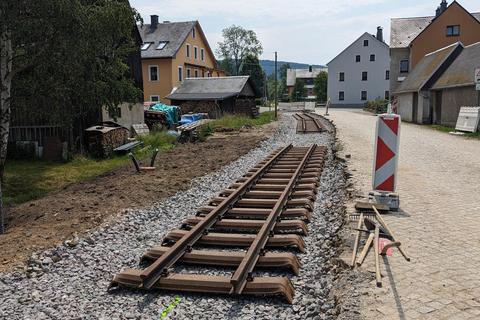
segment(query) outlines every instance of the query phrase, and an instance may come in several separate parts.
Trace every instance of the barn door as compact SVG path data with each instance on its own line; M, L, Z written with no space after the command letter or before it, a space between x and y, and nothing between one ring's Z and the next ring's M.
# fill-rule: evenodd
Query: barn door
M435 111L435 124L441 124L442 103L442 91L440 90L435 92L435 107L434 105Z

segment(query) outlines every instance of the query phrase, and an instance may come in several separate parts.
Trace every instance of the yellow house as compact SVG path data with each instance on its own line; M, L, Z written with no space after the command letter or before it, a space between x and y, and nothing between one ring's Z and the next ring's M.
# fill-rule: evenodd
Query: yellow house
M166 98L185 78L214 77L225 76L224 72L218 69L216 60L203 31L198 21L180 22L172 22L166 21L159 23L157 15L151 15L151 24L146 24L138 28L144 42L141 49L144 92L144 101L159 101L165 103L171 102Z

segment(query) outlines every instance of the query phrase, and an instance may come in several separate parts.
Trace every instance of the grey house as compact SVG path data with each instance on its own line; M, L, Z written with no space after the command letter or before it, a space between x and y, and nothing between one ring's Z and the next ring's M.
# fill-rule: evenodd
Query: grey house
M456 43L426 55L411 72L407 78L402 82L395 94L397 100L398 112L404 121L419 123L432 123L433 109L431 102L431 89L433 85L461 52L463 48L462 43Z
M251 81L249 76L237 76L233 77L201 78L191 78L185 79L178 89L167 97L173 105L178 105L181 109L182 113L187 113L191 112L198 113L208 113L210 117L216 118L226 113L239 114L244 114L253 117L258 116L259 110L255 102L255 98L257 94L255 87Z
M453 127L456 123L461 106L480 106L480 92L476 91L474 70L480 67L480 43L476 43L465 47L462 51L445 72L439 78L432 87L433 121L434 123Z

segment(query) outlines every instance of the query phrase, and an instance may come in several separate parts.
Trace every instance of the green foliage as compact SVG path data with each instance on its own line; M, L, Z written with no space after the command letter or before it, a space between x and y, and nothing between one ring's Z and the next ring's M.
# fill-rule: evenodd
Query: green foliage
M258 126L262 125L267 124L275 120L274 112L265 112L260 114L257 118L252 118L242 115L229 114L222 117L214 120L208 123L209 130L213 131L221 129L227 129L238 130L246 126Z
M265 83L265 74L259 62L258 57L252 55L248 55L242 64L240 75L248 75L252 81L257 91L257 97L263 96L264 87Z
M126 0L102 0L98 1L74 0L57 1L46 0L44 1L28 1L27 6L34 5L32 9L24 8L33 14L24 21L18 16L24 25L20 23L14 30L13 35L16 59L14 65L16 72L13 82L13 91L12 108L28 114L33 119L38 119L44 123L54 123L60 125L72 125L86 120L86 116L106 105L111 110L122 102L136 102L141 96L141 92L135 85L130 76L130 71L127 63L129 56L138 49L133 37L136 13Z
M316 101L319 102L326 102L327 100L327 89L328 77L328 73L324 71L321 71L316 77L314 80L314 93L316 96Z
M300 101L302 100L305 95L306 91L305 87L305 83L303 80L299 79L297 79L292 92L291 97L291 101L295 102Z
M432 129L446 133L448 133L456 130L452 127L445 126L441 125L428 125L428 127L432 128ZM480 132L475 132L473 133L469 132L465 132L463 136L465 137L472 138L480 139Z
M177 136L171 135L164 131L160 131L158 132L154 132L144 136L139 137L139 140L143 142L144 146L151 150L157 148L162 151L165 151L171 149L173 145L177 140Z
M287 77L287 71L290 67L290 64L287 63L280 66L277 76L278 77L277 88L277 96L279 101L284 101L288 101L288 96L286 95L287 91L286 81ZM274 101L275 89L275 78L273 73L272 75L268 77L267 82L267 94L270 101ZM286 100L285 99L286 96Z
M370 112L377 114L379 114L386 113L389 101L384 99L377 98L376 100L372 100L365 103L364 110Z
M217 53L224 61L230 65L226 70L233 70L232 75L239 75L243 63L244 63L247 56L259 57L263 52L263 48L254 31L250 30L247 30L240 26L233 25L222 30L222 34L225 41L218 43L218 47Z
M50 192L62 189L67 185L91 179L98 176L116 169L127 164L130 160L125 156L104 160L95 160L83 157L76 157L71 162L65 163L37 161L9 161L6 166L3 199L6 205L18 204L42 197Z

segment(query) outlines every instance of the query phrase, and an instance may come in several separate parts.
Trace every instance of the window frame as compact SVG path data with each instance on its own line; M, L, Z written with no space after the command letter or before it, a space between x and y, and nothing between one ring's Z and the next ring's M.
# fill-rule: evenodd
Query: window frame
M361 101L367 101L368 99L368 92L366 91L361 91ZM364 95L365 92L365 97Z
M192 38L194 38L195 40L196 36L196 31L195 27L193 27L192 32Z
M362 81L368 81L368 71L362 71Z
M190 48L191 47L190 44L187 43L186 46L186 57L189 58L191 57Z
M143 43L140 49L142 50L140 51L144 51L148 50L153 43L154 42L146 42L144 43Z
M370 62L375 62L376 60L376 55L374 54L370 54Z
M401 61L400 59L399 65L399 69L400 73L408 73L409 71L409 60L407 59L402 59ZM406 62L406 70L404 69L402 69L402 63L405 62Z
M390 91L388 90L385 91L385 97L384 95L385 100L390 100Z
M390 70L386 70L385 75L385 80L390 80Z
M191 78L191 68L187 68L186 71L186 78Z
M194 69L194 77L197 78L199 77L199 74L198 69Z
M158 65L150 65L149 64L148 69L149 82L158 82L160 80L160 76L159 69ZM156 74L157 79L156 80L152 80L152 71L151 73L152 68L156 68L157 71Z
M198 60L198 47L196 46L194 46L194 60Z
M368 47L369 45L369 40L368 39L364 39L363 41L363 45L364 47Z
M178 66L178 69L177 74L178 80L179 82L183 82L183 66Z
M160 100L160 96L158 95L150 95L150 102L159 102ZM158 100L153 100L154 97L158 98L156 99Z
M204 48L201 48L200 51L201 61L205 61L205 52Z
M345 99L345 92L343 91L339 91L339 95L338 98L339 96L339 101L344 101Z
M345 72L339 72L339 82L345 82Z
M162 50L168 45L169 41L159 41L159 43L157 47L156 46L156 50ZM160 47L163 43L163 47L160 48Z
M460 36L460 25L450 25L446 27L446 36L449 37L453 37ZM448 32L451 30L451 33ZM454 32L457 31L456 33Z
M356 64L357 63L361 62L361 55L356 55L355 60Z

